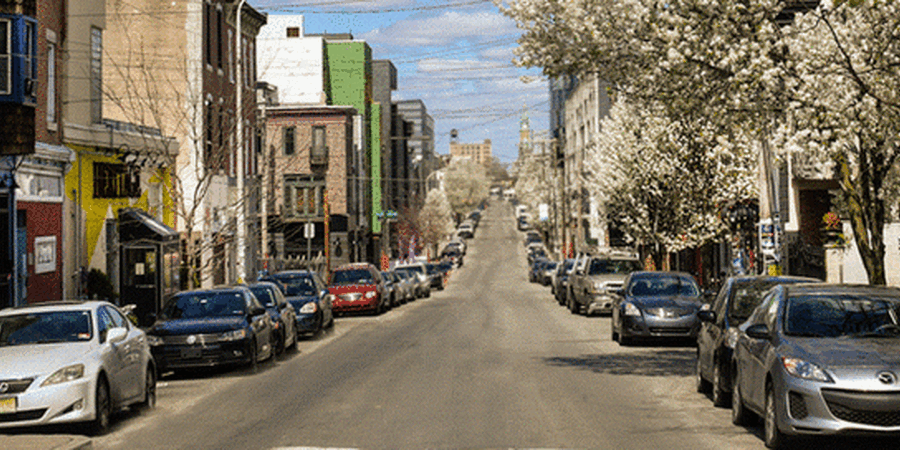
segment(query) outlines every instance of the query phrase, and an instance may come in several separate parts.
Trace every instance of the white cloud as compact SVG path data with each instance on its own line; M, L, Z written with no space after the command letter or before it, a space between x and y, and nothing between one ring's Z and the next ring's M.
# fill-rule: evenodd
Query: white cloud
M512 34L518 32L514 22L496 11L479 11L470 13L453 11L447 11L436 17L416 17L398 21L385 28L371 31L360 36L368 42L377 45L382 44L394 47L428 47L445 45L464 40L483 40L487 38Z

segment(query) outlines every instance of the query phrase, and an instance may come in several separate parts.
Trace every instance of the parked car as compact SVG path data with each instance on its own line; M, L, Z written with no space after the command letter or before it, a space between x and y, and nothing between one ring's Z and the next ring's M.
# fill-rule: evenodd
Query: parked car
M778 284L818 282L813 278L790 276L737 276L728 278L722 285L709 310L701 310L698 316L701 321L701 326L697 340L697 389L701 392L711 392L713 401L716 406L726 406L730 400L731 382L731 366L734 346L738 333L737 327L747 319L759 303L765 291Z
M583 265L568 276L568 291L566 299L568 309L574 314L611 313L617 296L615 291L621 288L626 277L631 273L642 269L642 264L638 257L631 254L614 252L589 257Z
M547 259L542 257L536 259L530 264L528 276L529 282L534 283L538 283L539 279L543 272L543 268L547 262L551 262Z
M405 272L415 279L416 283L416 288L417 298L431 297L431 281L427 274L427 268L423 262L415 262L398 265L392 270Z
M411 272L404 271L391 270L397 277L403 288L405 295L402 301L403 304L414 301L417 299L417 294L416 290L418 285L418 279Z
M626 279L613 307L611 326L612 339L623 345L627 345L637 338L653 338L664 339L681 338L696 339L699 328L698 312L702 305L701 291L694 277L687 273L666 271L638 271L630 274Z
M272 281L280 287L287 302L293 306L296 312L296 326L298 333L314 335L323 330L334 326L334 317L332 305L333 299L320 275L316 271L302 270L290 270L278 272L262 279Z
M144 331L133 325L117 307L104 301L83 302L53 302L0 310L0 422L0 428L80 422L88 423L92 433L98 435L107 432L112 412L132 404L151 409L156 403L156 367Z
M531 244L537 243L539 244L543 244L543 239L538 231L527 231L525 237L523 241L523 246L527 247Z
M441 254L442 259L449 261L453 266L458 267L462 266L464 261L464 257L461 251L455 248L446 250Z
M529 217L527 213L522 215L517 218L517 227L519 231L526 231L532 228L529 221Z
M360 262L343 265L337 268L332 272L331 281L328 289L333 298L332 306L335 313L356 312L368 312L378 315L386 311L389 306L389 299L386 294L380 272L373 264Z
M557 267L556 273L553 281L551 284L551 290L559 305L563 305L566 304L566 298L567 286L569 275L574 265L575 259L571 258L567 258L560 263Z
M854 285L793 284L775 286L767 292L748 320L740 326L734 353L734 383L732 391L732 419L735 424L745 424L752 413L762 417L764 442L768 448L780 448L797 436L897 434L900 429L900 396L898 390L900 363L900 288Z
M253 294L266 309L270 316L274 327L273 334L275 338L274 347L276 354L282 354L286 349L297 350L298 333L296 325L296 310L291 304L287 302L281 290L274 282L261 281L248 286Z
M549 286L551 281L552 275L555 272L559 262L555 261L547 261L541 268L541 273L538 274L538 282L543 286Z
M466 254L467 246L465 240L460 238L452 240L446 245L442 251L442 253L447 251L458 250L464 255Z
M258 363L273 356L274 326L266 309L246 286L235 286L179 292L171 297L164 306L160 315L147 333L150 346L160 372L176 369L201 368L225 365L246 365L255 367Z
M535 246L529 247L527 253L527 258L530 266L533 264L535 260L540 259L548 259L548 253L545 247L541 246Z
M456 235L462 238L467 239L474 237L474 233L475 229L472 223L464 222L458 226Z
M389 299L388 303L390 308L401 305L401 299L405 294L402 289L403 289L395 273L390 271L382 271L381 273L386 295Z
M445 286L445 272L439 268L437 263L430 262L426 263L427 273L430 279L430 285L431 289L443 290Z

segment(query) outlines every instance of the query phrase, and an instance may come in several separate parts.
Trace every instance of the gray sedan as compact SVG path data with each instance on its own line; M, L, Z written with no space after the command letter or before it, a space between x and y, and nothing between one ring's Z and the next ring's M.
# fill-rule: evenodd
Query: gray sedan
M702 305L701 291L693 276L685 272L641 271L632 273L625 279L623 288L616 291L618 295L612 309L611 332L612 340L617 341L622 345L627 345L636 338L696 339L699 328L698 312Z
M900 336L900 289L866 286L799 284L778 286L768 291L749 319L741 327L735 348L734 383L732 391L732 419L735 424L745 424L752 413L763 417L765 442L768 448L784 447L785 441L801 435L858 434L900 434Z

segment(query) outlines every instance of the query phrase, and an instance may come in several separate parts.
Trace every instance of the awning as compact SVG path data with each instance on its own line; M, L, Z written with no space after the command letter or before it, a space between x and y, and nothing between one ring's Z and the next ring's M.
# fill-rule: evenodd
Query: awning
M179 239L179 235L177 231L159 221L148 213L138 208L123 208L118 211L118 221L119 237L120 243L126 243L136 241L144 241L165 242L174 241Z

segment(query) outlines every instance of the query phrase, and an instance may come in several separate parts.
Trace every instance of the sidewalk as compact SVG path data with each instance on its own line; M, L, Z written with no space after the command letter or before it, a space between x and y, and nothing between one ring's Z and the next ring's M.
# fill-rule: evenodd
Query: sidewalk
M0 434L0 448L7 450L87 450L92 448L92 443L91 439L83 436L75 435L44 435L36 434L4 435Z

